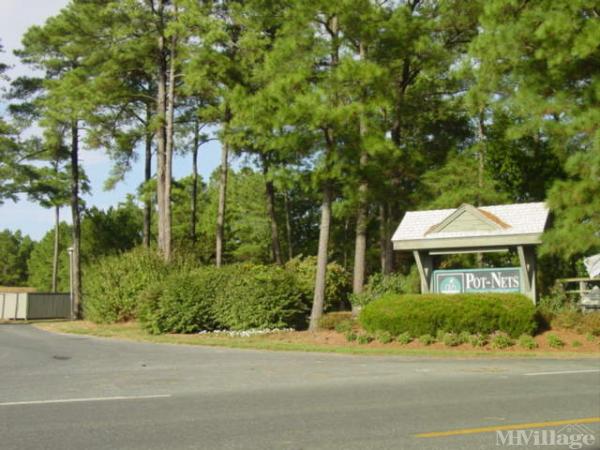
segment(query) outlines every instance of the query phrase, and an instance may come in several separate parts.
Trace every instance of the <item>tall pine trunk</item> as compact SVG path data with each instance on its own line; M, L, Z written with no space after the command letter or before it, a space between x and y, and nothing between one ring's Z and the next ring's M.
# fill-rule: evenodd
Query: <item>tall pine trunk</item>
M223 263L224 241L224 234L226 207L226 198L228 171L228 157L229 149L226 136L224 136L222 142L219 186L218 209L217 216L216 239L216 266L221 267ZM224 123L224 134L226 135L230 118L229 109L226 107Z
M58 273L59 253L59 235L60 213L60 206L55 205L55 209L54 238L53 258L52 267L52 292L56 293L58 289L57 282Z
M199 133L200 133L198 120L195 118L194 125L194 139L192 153L192 186L191 205L190 238L194 246L196 242L197 214L197 202L198 180L198 171L197 160L199 148Z
M78 156L79 150L78 121L76 119L71 125L71 133L72 137L71 148L71 200L70 198L72 217L72 242L73 253L72 260L72 276L73 314L75 318L79 319L82 315L81 303L82 299L81 274L80 253L80 240L81 236L80 219L79 192L79 160Z
M361 175L363 179L360 184L358 190L358 203L356 227L355 246L355 252L353 274L353 294L359 294L363 291L365 275L368 214L368 184L364 173ZM361 172L364 172L368 161L368 156L363 144L363 149L360 158L360 164ZM360 130L360 134L363 140L366 132L365 120L361 117Z
M327 182L323 190L323 202L321 208L321 218L319 238L315 284L314 296L309 327L310 332L318 330L319 321L323 313L325 303L326 275L328 259L328 246L330 234L332 194L330 185Z
M393 249L391 240L390 221L391 220L387 204L383 203L379 205L380 239L380 251L381 273L385 275L390 274L393 270Z
M283 265L283 261L280 243L279 230L277 222L275 208L276 210L275 201L275 190L273 182L269 178L269 163L267 158L265 155L261 155L263 170L263 174L265 182L265 190L267 209L270 222L271 240L271 249L274 262L279 265Z
M144 177L145 185L151 180L152 174L151 168L152 154L152 142L153 136L149 129L152 111L149 105L146 108L146 125L147 129L145 135L145 154ZM143 245L146 249L150 247L151 235L152 205L152 199L148 198L144 203L143 218Z
M289 196L287 190L284 193L284 204L286 224L286 233L288 256L288 260L291 260L293 257L293 253L292 232L290 215L289 202Z
M168 253L167 242L168 238L166 222L167 220L165 208L165 202L167 182L166 183L168 165L167 162L167 142L165 122L167 114L166 106L167 84L167 70L164 14L164 0L158 0L157 7L157 12L160 24L158 39L157 60L157 98L156 102L157 106L158 125L157 134L157 199L158 221L158 247L164 259L168 259Z
M174 34L171 39L169 67L168 74L168 84L166 113L166 140L165 171L165 189L163 201L164 203L164 257L166 261L170 261L172 257L172 223L171 202L172 180L172 161L174 150L174 113L176 98L175 80L176 78L176 54L177 38ZM177 14L177 8L175 5L175 14Z

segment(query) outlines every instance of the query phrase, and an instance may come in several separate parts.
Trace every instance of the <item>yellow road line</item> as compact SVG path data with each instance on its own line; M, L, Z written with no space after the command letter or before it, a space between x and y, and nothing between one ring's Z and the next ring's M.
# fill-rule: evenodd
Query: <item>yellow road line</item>
M428 438L452 436L465 435L508 430L515 430L535 428L541 428L559 426L573 424L581 424L600 423L600 417L589 417L591 418L586 418L566 420L542 422L527 423L507 425L501 425L457 430L438 432L421 433L413 436L420 438Z

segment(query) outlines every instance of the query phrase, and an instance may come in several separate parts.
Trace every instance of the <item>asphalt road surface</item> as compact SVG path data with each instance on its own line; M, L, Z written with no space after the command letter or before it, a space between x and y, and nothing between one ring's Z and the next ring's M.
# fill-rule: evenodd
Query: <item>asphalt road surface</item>
M512 443L512 448L570 448L564 445L535 445L534 437L553 430L563 436L588 436L585 448L600 449L600 359L559 360L441 359L357 356L254 351L140 343L47 333L27 325L0 325L0 449L312 449L497 449ZM529 434L529 446L505 430L501 438L493 428L499 425Z

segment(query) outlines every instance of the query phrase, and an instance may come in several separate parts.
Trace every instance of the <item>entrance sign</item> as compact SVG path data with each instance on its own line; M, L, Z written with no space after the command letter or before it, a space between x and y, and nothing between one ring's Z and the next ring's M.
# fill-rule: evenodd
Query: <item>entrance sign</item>
M540 244L548 221L549 209L543 202L532 203L484 206L475 207L466 203L455 209L420 211L410 211L406 213L392 238L393 246L395 250L412 252L420 275L422 293L437 292L453 293L466 292L520 292L536 301L536 260L535 247ZM457 254L509 252L517 253L520 267L476 270L436 271L443 256Z
M521 292L522 286L521 268L497 268L495 269L472 269L450 270L437 270L433 272L434 280L434 292L446 294L469 293L498 292Z

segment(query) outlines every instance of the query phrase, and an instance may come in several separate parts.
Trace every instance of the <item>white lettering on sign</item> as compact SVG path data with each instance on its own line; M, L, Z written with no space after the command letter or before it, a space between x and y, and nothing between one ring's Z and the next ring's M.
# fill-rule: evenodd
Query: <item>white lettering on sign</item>
M520 277L520 270L517 268L505 268L496 270L482 269L476 269L460 271L456 270L447 272L443 271L437 271L437 291L449 293L447 284L449 282L444 282L444 291L441 291L440 284L442 280L448 280L448 277L454 277L462 275L464 280L464 292L475 291L480 292L507 291L519 291L521 286Z

